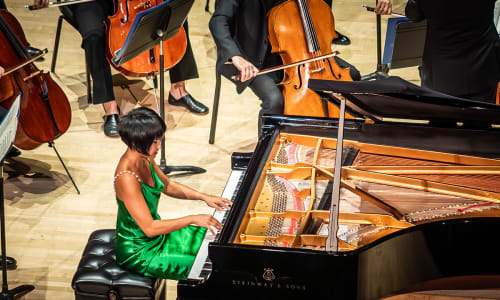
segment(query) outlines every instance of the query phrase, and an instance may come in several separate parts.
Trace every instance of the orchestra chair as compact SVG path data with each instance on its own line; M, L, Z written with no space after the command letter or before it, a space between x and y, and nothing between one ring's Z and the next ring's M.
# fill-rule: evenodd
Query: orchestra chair
M218 112L220 95L221 87L221 77L222 77L221 73L220 73L216 71L216 85L214 94L214 98L212 112L212 116L210 129L209 140L209 144L214 144Z
M78 29L72 17L72 11L67 7L63 6L59 8L63 14L59 16L54 45L53 56L52 54L51 73L55 73L58 52L63 20L70 24L73 28ZM91 82L90 75L87 62L85 57L86 74L87 88L87 96L88 104L92 104Z
M75 300L105 299L120 300L162 300L166 299L166 280L147 277L127 270L119 266L116 261L115 248L115 241L116 231L113 229L106 229L102 230L98 230L92 233L84 250L76 272L72 280L72 285L75 295Z

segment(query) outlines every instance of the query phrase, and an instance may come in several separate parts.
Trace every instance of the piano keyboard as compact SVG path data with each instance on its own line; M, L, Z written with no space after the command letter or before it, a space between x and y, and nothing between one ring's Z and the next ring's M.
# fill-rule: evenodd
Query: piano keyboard
M192 279L199 280L208 278L212 269L212 264L208 256L208 244L214 240L218 239L220 232L214 237L209 231L207 231L201 245L192 267L188 276L188 279ZM237 191L241 184L245 170L233 170L229 177L222 195L222 197L229 199L233 202ZM229 210L216 211L216 210L213 215L223 226L229 214Z

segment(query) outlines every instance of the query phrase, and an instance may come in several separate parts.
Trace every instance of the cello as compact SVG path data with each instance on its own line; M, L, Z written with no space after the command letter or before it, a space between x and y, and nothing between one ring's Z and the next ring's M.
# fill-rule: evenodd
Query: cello
M115 3L115 13L109 17L106 23L106 37L107 43L106 52L106 56L111 65L120 72L127 76L136 77L146 77L155 76L160 70L159 62L160 48L160 44L117 67L111 60L122 46L137 14L163 2L163 0L117 0ZM187 47L187 39L185 30L182 26L176 35L169 39L163 42L163 48L168 50L164 52L164 69L168 70L178 63L183 57Z
M337 37L333 15L328 5L322 0L288 0L270 9L268 20L269 40L272 46L271 52L280 54L284 65L319 57L331 52L331 44L333 39ZM325 117L338 117L340 113L338 107L331 103L322 101L319 96L308 88L309 79L352 81L349 68L343 68L338 65L332 56L290 68L285 69L285 75L282 84L282 91L284 99L284 114L291 115ZM353 118L347 114L346 117Z
M21 93L19 123L14 145L24 150L31 150L44 143L50 143L67 131L71 121L71 109L66 95L48 73L43 73L32 63L25 64L30 58L27 52L28 43L21 26L15 17L6 10L0 10L0 45L3 50L0 59L0 65L7 69L16 69L0 79L1 90L0 95L0 105L7 109L11 106L17 95Z

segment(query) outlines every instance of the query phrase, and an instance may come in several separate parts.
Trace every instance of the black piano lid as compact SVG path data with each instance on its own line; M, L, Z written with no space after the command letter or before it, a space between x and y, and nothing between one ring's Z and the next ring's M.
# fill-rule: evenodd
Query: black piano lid
M346 98L348 109L376 121L384 121L385 118L419 120L442 120L462 122L470 122L492 124L500 124L500 106L484 102L469 100L448 95L426 88L420 87L399 77L391 76L391 77L374 81L365 81L351 82L320 80L309 80L309 88L323 95L329 95L330 99L338 103L334 95L328 92L340 93Z

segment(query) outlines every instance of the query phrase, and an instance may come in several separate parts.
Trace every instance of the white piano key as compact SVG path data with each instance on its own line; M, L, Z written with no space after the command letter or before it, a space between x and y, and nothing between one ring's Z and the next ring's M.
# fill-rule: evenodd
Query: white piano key
M188 276L188 279L195 279L197 280L204 279L205 273L203 277L201 272L207 273L203 268L208 258L208 244L216 239L209 231L207 231L198 252L192 267ZM235 196L238 185L241 181L244 174L244 170L233 170L230 175L227 181L226 185L221 196L228 199L233 202ZM223 226L224 224L223 219L229 214L229 210L224 209L220 211L215 210L213 215Z

